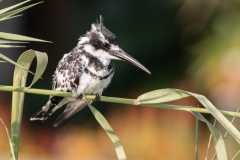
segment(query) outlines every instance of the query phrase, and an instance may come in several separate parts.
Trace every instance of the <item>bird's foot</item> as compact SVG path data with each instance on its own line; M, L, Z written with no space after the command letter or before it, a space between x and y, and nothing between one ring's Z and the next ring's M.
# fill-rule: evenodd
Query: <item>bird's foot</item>
M77 100L81 100L83 98L83 94L79 94L77 98Z
M100 95L99 94L95 94L95 98L94 101L100 101Z

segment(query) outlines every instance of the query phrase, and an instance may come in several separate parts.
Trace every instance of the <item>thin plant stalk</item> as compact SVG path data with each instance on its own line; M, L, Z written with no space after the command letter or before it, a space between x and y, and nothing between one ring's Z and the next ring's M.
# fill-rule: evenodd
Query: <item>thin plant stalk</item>
M223 138L225 139L228 134L228 132L227 130ZM213 158L213 160L216 160L217 156L216 152ZM237 157L240 151L238 151L238 153L233 157L236 157L232 159L235 159ZM233 117L231 121L231 123L233 123L235 119L235 117ZM240 111L239 110L239 106L237 110L236 112ZM215 120L216 120L216 119L215 118Z
M198 140L199 126L199 121L200 120L196 119L196 123L195 136L195 160L198 160Z
M134 105L145 106L161 108L172 109L174 110L191 111L210 114L210 113L207 109L203 108L194 107L190 106L172 105L161 103L163 104L154 105L156 104L142 104L144 105L139 104L139 101L135 99L129 99L123 98L111 97L101 96L100 99L100 101L107 102L117 103ZM75 94L68 92L62 92L50 90L41 89L37 89L31 88L29 89L25 87L10 86L0 85L0 91L6 91L23 92L33 94L48 95L64 97L76 98L79 97ZM219 110L223 115L236 117L240 117L240 113L236 112L234 112ZM85 98L88 99L94 100L95 99L95 95L85 95Z
M237 157L240 153L240 149L235 156L234 156L232 160L236 160Z
M14 152L13 146L11 141L9 132L6 126L0 117L0 120L4 127L6 131L7 136L10 146L10 148L12 155L13 160L16 160Z
M206 153L205 160L207 160L208 155L209 151L212 138L212 134L210 134L209 140ZM213 126L217 125L216 124L216 120L215 118Z

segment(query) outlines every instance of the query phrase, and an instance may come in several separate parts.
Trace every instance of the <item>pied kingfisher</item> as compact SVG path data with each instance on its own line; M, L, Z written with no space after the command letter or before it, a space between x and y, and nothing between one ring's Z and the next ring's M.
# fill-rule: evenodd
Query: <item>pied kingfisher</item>
M53 76L52 85L52 89L56 91L71 92L80 96L76 99L72 98L54 96L50 96L49 100L39 111L32 115L31 120L40 120L44 121L55 111L59 108L68 103L67 107L64 111L56 120L53 127L57 127L67 119L79 111L87 105L87 103L92 103L92 100L87 101L81 97L86 94L93 94L97 96L95 100L99 100L102 93L108 86L114 74L114 68L113 59L126 61L148 73L151 74L149 70L145 68L142 64L122 50L118 45L118 41L116 36L106 28L103 24L103 19L100 15L100 22L94 23L91 26L91 30L79 38L79 41L76 47L71 51L63 56L59 63Z

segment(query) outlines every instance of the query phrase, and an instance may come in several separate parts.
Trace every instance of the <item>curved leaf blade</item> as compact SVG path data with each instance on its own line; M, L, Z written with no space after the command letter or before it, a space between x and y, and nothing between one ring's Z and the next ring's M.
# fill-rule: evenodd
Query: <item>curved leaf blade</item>
M33 38L29 37L16 34L8 33L4 32L0 32L0 37L5 39L12 40L27 41L33 41L42 42L46 42L51 43L50 41L40 40L42 39Z
M179 91L178 93L177 89L174 89L169 88L165 89L161 89L153 91L140 95L137 99L141 104L151 104L167 102L176 100L181 99L187 97L191 96L190 95L186 93Z
M48 61L48 57L46 53L45 52L41 52L32 50L29 50L25 52L29 52L29 54L34 54L37 60L37 64L36 71L34 75L34 77L29 87L27 88L29 89L42 75L46 68Z
M26 3L32 0L27 0L25 1L12 6L5 8L0 10L0 14L2 14L17 7Z
M220 131L216 128L201 115L200 113L196 112L192 112L193 115L199 120L206 123L214 139L215 147L217 154L217 156L219 160L228 160L228 156L226 146L223 138Z
M0 21L7 20L18 17L22 16L24 14L19 15L11 16L0 19Z
M43 3L41 2L37 2L39 3L35 3L21 8L11 11L1 14L0 15L0 21L5 18L10 17L18 13L23 11L36 5L40 3Z
M88 104L89 107L96 119L108 135L113 143L114 144L118 159L121 160L127 160L126 156L121 143L115 132L113 130L107 121L104 117L97 109L92 106L93 105Z
M30 43L28 42L18 41L4 40L0 40L0 44L4 44L17 43Z
M198 99L198 100L206 109L210 111L210 112L218 121L219 122L222 124L225 129L231 133L233 137L237 140L238 143L240 143L240 133L226 117L222 114L221 113L205 96L189 92L186 92L192 95L193 96ZM187 91L182 91L185 92Z
M24 47L26 46L22 46L10 45L0 45L0 48L15 48Z
M14 154L16 157L17 160L18 158L19 145L20 137L21 124L23 108L25 92L13 92L12 101L12 106L11 125L11 140L13 144ZM23 67L15 67L13 81L13 86L20 87L24 87L24 91L25 90L26 82L28 74L28 70L33 60L36 56L36 55L41 53L34 53L38 51L29 50L21 54L21 55L18 59L17 64ZM33 82L30 84L32 84L36 81L43 71L41 70L45 67L41 66L39 72L39 67L37 67L36 72L37 76L35 75ZM39 63L39 60L37 60L37 63ZM11 159L13 155L11 153Z

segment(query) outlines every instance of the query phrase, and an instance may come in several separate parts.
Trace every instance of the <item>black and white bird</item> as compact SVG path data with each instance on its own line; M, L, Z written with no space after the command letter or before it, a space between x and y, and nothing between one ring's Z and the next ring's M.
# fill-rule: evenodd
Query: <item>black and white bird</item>
M132 57L125 52L119 47L117 37L111 32L103 25L103 19L100 15L100 22L94 23L91 26L91 30L79 38L79 41L76 47L71 51L63 56L59 63L53 76L52 89L56 91L71 92L80 96L77 99L64 97L50 96L49 100L39 111L32 115L31 120L40 120L45 121L54 112L65 104L68 104L66 108L62 114L58 117L54 124L55 127L59 126L62 123L67 119L79 111L87 105L87 103L91 103L94 101L88 100L86 103L86 100L82 98L83 95L88 94L95 94L98 101L102 93L108 86L111 81L114 74L114 66L113 59L126 61L135 66L150 74L151 74L149 70L145 68L142 64Z

